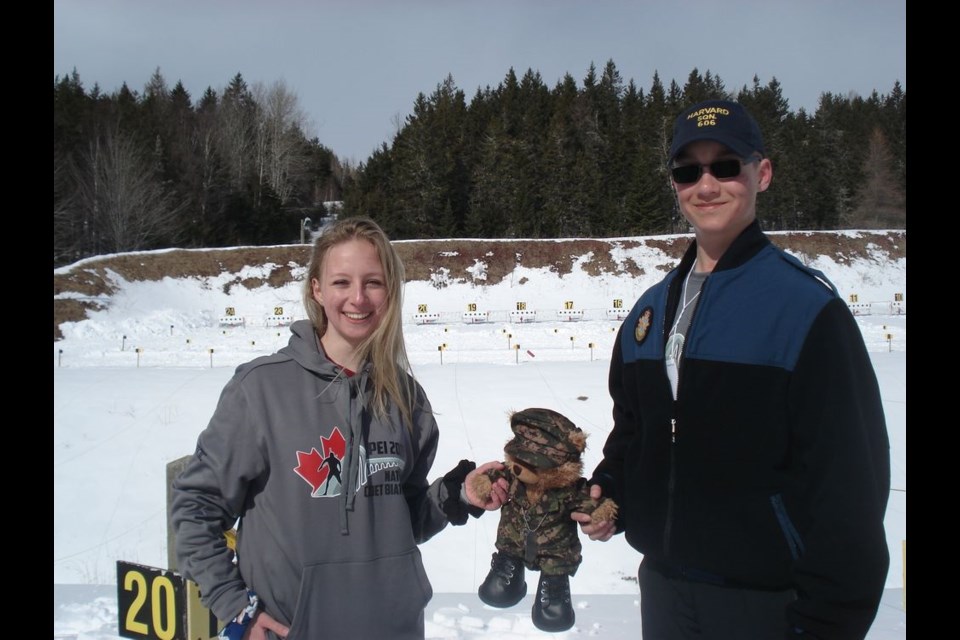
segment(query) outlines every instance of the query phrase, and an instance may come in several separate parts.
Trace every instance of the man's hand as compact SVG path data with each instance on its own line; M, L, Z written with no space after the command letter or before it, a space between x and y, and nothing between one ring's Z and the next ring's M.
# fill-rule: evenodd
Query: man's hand
M591 516L581 512L572 512L570 518L580 523L581 532L587 535L592 540L608 541L616 532L616 527L615 522L611 521L597 523L593 523ZM595 500L600 500L602 496L602 490L600 486L595 484L590 486L590 497Z
M509 485L506 479L501 478L492 484L490 495L485 503L478 497L473 489L473 480L477 474L481 474L490 469L502 470L505 466L500 462L496 461L492 461L479 466L468 474L464 481L464 486L466 495L471 504L489 511L499 509L504 503L508 501L508 495Z
M282 638L286 638L290 629L279 622L263 611L259 611L250 623L243 637L243 640L267 640L267 630L271 631L278 636Z

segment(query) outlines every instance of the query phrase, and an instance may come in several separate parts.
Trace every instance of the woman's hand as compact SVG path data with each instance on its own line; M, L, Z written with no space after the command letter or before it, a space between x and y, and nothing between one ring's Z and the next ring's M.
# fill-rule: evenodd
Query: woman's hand
M468 499L471 504L489 511L499 509L502 505L508 501L508 495L509 485L506 479L501 478L492 484L490 495L485 503L476 494L473 489L473 480L477 474L481 474L490 469L502 470L505 466L500 462L496 461L492 461L479 466L468 474L464 481L465 492Z
M267 630L271 631L278 636L282 638L286 638L290 629L279 622L263 611L259 611L254 617L243 636L243 640L267 640Z

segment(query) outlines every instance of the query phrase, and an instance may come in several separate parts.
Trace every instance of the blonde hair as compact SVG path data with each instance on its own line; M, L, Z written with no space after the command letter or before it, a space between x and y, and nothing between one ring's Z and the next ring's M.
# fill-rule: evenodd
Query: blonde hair
M358 347L356 354L360 362L368 361L372 364L371 379L373 386L373 408L380 417L387 416L390 401L396 405L411 429L416 393L402 330L402 296L405 273L404 266L386 234L372 219L365 217L352 217L336 221L326 228L314 243L307 275L303 289L303 301L309 317L319 337L324 335L328 326L328 320L323 307L313 297L312 281L320 279L325 257L332 247L354 240L365 240L374 246L384 272L387 300L385 312L379 325Z

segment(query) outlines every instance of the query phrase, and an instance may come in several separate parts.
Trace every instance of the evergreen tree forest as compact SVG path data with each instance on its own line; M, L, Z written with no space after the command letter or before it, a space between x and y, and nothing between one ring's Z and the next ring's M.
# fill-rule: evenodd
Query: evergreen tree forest
M821 94L816 112L791 111L777 79L730 90L717 75L693 69L682 86L672 79L666 86L656 72L647 91L622 78L612 59L599 71L592 63L580 84L568 73L551 89L533 69L518 78L511 68L497 87L478 89L469 101L448 75L429 96L421 92L395 135L355 168L340 162L335 153L304 133L305 116L294 93L282 82L250 88L239 73L219 92L210 88L195 101L179 82L170 90L158 68L140 94L124 85L112 95L84 89L77 72L54 79L54 266L103 253L158 248L280 244L293 241L302 219L321 220L328 201L342 202L341 216L367 215L377 220L393 239L465 237L504 238L615 237L687 232L671 189L666 158L674 118L683 108L707 98L738 100L758 119L774 169L774 184L759 199L758 215L765 230L872 228L906 228L906 94L898 80L887 95L874 91L870 96Z

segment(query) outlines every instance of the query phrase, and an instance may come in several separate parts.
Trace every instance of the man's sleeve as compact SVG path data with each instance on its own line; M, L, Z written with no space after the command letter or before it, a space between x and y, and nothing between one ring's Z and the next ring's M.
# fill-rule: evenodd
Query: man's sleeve
M803 547L795 566L795 578L799 599L787 609L790 627L817 638L864 638L875 617L885 584L890 561L884 528L884 516L890 489L889 443L878 382L858 325L843 301L837 298L823 309L808 334L791 381L788 409L797 455L793 463L803 471L804 482L797 489L803 505L811 505L809 513L796 513Z
M627 400L628 391L624 388L621 343L622 326L616 340L612 354L608 382L608 387L613 403L612 414L614 425L603 447L603 458L594 471L589 484L600 484L602 491L602 496L611 498L620 505L620 515L622 519L625 506L623 498L624 468L625 454L628 446L634 438L638 426L636 417L633 413Z

